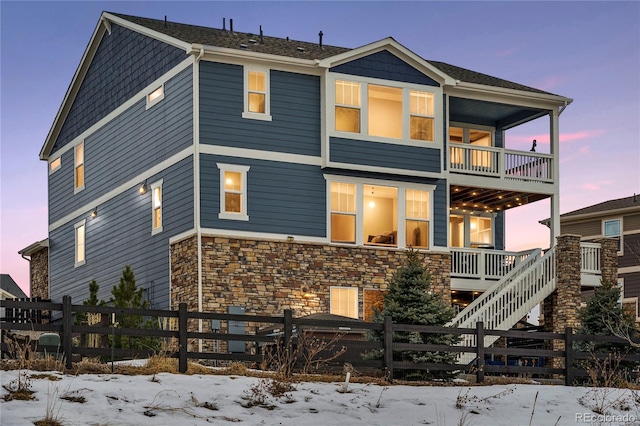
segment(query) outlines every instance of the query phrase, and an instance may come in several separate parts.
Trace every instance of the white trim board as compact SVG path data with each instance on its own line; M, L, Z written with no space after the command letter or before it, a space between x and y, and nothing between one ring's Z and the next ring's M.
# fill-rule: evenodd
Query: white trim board
M141 183L182 160L192 155L194 150L192 145L147 170L97 198L91 200L82 206L67 214L49 225L48 230L50 233L63 225L89 211L93 210L96 206L104 203L121 194L131 188L139 186Z

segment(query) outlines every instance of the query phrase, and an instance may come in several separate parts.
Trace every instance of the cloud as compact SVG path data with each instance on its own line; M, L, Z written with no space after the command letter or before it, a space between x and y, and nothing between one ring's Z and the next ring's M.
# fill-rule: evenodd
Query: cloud
M516 48L509 48L511 49L506 49L496 52L496 56L499 58L507 57L512 55L513 54L519 50Z
M595 130L585 130L568 133L560 133L559 137L560 143L564 143L588 139L599 137L604 134L604 130L597 129ZM507 143L522 144L530 144L534 138L538 144L549 144L550 140L549 134L545 133L546 134L526 135L510 135L507 140Z
M559 86L565 81L565 77L555 76L551 76L541 81L535 85L535 87L541 90L548 91L554 89L554 88Z

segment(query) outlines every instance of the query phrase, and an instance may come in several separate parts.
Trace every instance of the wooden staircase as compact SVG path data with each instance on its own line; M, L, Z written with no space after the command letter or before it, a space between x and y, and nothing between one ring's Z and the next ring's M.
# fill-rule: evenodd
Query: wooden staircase
M450 322L445 326L460 328L475 328L477 322L482 321L486 329L507 330L511 328L556 289L556 248L554 247L541 256L541 249L535 250L531 255L465 308ZM475 346L475 335L463 335L463 340L457 345L462 346ZM475 353L460 353L459 363L468 364L475 359ZM486 336L484 342L485 347L489 346L497 340L499 336Z

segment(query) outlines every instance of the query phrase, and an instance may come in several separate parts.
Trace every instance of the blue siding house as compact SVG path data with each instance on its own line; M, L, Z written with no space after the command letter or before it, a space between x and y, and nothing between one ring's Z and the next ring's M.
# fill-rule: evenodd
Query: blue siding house
M40 153L49 168L48 296L56 302L68 294L78 304L88 296L88 283L94 278L101 286L99 297L107 299L126 264L131 265L153 308L175 308L180 301L199 311L225 311L243 308L247 313L278 314L290 307L299 315L328 312L367 320L408 247L422 251L432 275L432 286L461 308L502 280L503 276L534 252L505 252L504 210L550 198L551 247L559 233L559 116L571 99L441 62L425 60L390 37L354 49L323 45L321 37L313 43L103 12ZM505 131L536 119L549 121L549 152L511 149Z

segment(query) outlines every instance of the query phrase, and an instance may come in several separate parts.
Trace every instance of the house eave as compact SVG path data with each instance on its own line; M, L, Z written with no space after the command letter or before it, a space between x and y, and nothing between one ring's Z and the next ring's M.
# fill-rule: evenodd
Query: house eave
M40 241L38 241L18 251L18 253L22 256L30 256L39 251L45 248L49 248L49 239L47 238Z
M312 68L318 68L318 60L303 59L264 53L228 48L192 43L186 50L187 54L198 55L203 51L202 59L228 58L244 60L250 59L283 65L289 65Z
M542 108L548 108L565 107L572 103L573 99L557 95L505 88L461 81L456 81L454 85L445 89L445 93L454 96L474 96L478 97L489 96L494 97L499 96L510 99L516 103L533 104Z

